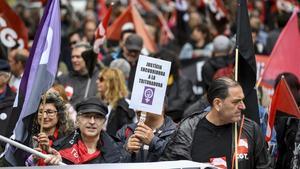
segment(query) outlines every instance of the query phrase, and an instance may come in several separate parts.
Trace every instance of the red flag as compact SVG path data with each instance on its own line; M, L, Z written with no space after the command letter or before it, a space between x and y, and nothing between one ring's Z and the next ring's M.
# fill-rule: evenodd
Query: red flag
M300 56L300 46L299 48L300 40L300 34L298 26L298 20L297 15L298 9L296 9L292 15L290 19L287 24L282 31L277 41L271 54L270 59L266 67L262 77L262 84L265 85L271 85L273 86L275 78L281 73L284 72L289 72L295 74L299 79L300 77L300 68L298 63Z
M131 22L134 24L136 33L142 37L143 39L145 48L151 53L156 51L157 49L156 45L153 39L151 39L151 37L149 33L146 28L145 24L142 18L135 7L136 6L130 5L112 24L107 30L107 39L115 40L119 40L121 35L121 28L123 24L127 22Z
M110 6L107 12L102 21L97 28L95 32L95 40L94 44L93 48L94 46L94 51L95 53L99 53L100 51L100 49L99 49L101 45L103 45L105 38L106 32L107 34L107 29L110 17L112 10L112 6Z
M162 45L169 43L170 40L174 40L174 36L168 25L168 24L162 13L151 3L149 1L143 0L134 1L134 2L137 3L139 3L144 9L146 11L156 11L154 12L158 18L161 28L159 44L163 44Z
M28 31L25 25L18 15L14 12L6 2L5 0L0 0L0 39L1 43L5 46L9 48L13 47L17 45L21 48L27 48L28 40Z
M283 76L279 83L272 98L271 108L270 109L268 123L268 127L266 135L266 140L269 141L271 137L271 132L273 128L274 124L275 117L276 115L276 111L278 110L285 113L290 115L295 116L298 118L300 118L300 112L296 102L293 96L285 79Z

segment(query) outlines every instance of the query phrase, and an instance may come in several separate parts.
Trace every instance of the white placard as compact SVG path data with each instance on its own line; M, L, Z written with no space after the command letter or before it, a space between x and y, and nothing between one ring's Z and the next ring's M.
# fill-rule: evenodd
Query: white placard
M142 55L140 55L137 65L136 71L133 88L131 98L130 104L130 108L137 110L142 111L148 112L156 114L161 114L162 112L165 95L167 84L171 66L171 62Z

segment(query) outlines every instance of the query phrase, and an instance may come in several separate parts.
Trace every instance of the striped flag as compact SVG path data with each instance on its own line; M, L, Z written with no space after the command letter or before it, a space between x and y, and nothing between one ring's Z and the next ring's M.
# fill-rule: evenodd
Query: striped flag
M24 143L28 137L28 124L31 122L24 120L28 117L36 112L38 108L41 96L44 93L51 87L54 82L57 70L58 63L60 51L61 38L60 11L60 7L59 0L50 0L47 4L41 21L37 32L35 36L33 46L30 52L29 58L26 64L25 71L21 81L20 88L17 94L14 105L13 113L19 113L20 115L17 123L14 130L13 138L17 141ZM5 156L6 160L13 165L24 165L22 157L22 154L18 154L15 148L8 145L6 149Z

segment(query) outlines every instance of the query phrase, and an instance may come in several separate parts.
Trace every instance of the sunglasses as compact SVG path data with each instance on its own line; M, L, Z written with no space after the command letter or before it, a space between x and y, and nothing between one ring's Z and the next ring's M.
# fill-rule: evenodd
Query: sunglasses
M71 46L76 44L78 42L76 41L70 41L69 44Z
M99 82L104 82L106 80L102 77L100 77L98 78Z

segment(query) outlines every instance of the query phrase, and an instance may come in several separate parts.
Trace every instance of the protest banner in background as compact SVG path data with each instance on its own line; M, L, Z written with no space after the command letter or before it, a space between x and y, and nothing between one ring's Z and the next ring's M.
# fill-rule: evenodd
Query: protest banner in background
M5 47L10 48L17 46L19 47L17 48L27 48L28 38L28 31L25 25L21 19L14 11L6 2L5 0L1 0L0 3L0 41Z
M139 58L136 71L130 104L130 108L137 110L148 112L156 114L161 114L163 106L167 83L171 66L171 62L159 59L148 57L140 54Z

